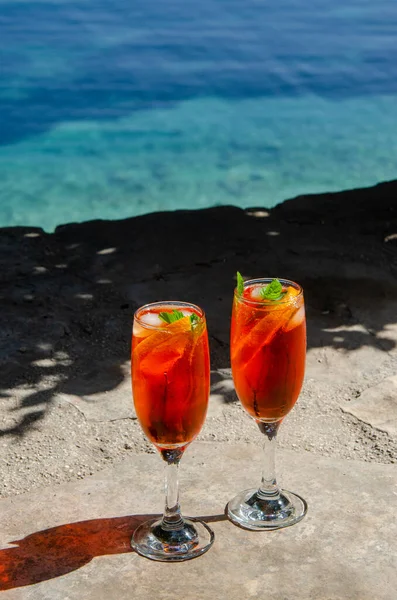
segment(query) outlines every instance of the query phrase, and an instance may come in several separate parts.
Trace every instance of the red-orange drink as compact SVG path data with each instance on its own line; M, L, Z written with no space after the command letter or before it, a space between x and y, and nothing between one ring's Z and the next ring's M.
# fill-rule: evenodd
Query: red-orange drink
M242 296L236 289L234 295L231 328L231 365L236 392L245 410L258 421L271 422L280 420L292 409L299 395L304 377L306 346L306 328L303 292L299 285L280 279L285 293L279 301L262 300L260 292L271 280L252 280L245 283Z
M156 303L142 308L135 313L132 343L132 380L135 409L142 428L149 440L160 449L171 449L185 446L197 436L205 420L209 394L209 355L208 340L205 317L202 311L193 305L181 303ZM181 310L185 316L169 324L159 319L159 314L163 312L171 313L173 309ZM191 314L195 316L192 323Z

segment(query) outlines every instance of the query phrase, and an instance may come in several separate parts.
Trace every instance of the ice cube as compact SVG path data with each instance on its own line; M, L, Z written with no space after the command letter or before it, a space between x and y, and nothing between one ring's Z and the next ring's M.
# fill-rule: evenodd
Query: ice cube
M133 324L133 335L136 337L145 337L147 334L147 329L143 327L135 320Z
M147 325L151 327L160 327L165 323L160 318L158 313L151 312L147 312L140 315L139 316L139 321L145 325Z
M284 328L284 331L289 331L300 325L304 320L305 318L305 309L303 304L292 316Z
M259 301L262 300L262 296L261 293L264 286L260 285L253 287L250 290L250 295L251 299L255 301Z

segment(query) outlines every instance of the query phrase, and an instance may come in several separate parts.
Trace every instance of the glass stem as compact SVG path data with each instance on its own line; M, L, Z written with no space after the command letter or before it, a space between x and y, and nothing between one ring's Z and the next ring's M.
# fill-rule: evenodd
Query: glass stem
M166 531L176 531L182 529L184 524L181 514L179 499L179 483L178 479L179 471L179 464L183 453L183 449L176 449L174 450L164 450L161 452L162 456L166 463L165 468L165 507L162 522L162 528Z
M274 500L278 498L280 494L280 489L277 484L276 475L275 459L277 434L281 421L279 421L270 423L258 422L259 429L265 435L264 442L264 450L263 467L261 485L258 491L258 496L262 499Z

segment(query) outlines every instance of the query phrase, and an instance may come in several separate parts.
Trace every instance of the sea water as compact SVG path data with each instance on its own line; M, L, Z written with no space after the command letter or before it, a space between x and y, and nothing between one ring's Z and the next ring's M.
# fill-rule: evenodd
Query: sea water
M35 225L51 231L60 223L93 219L118 219L155 211L229 204L270 207L292 196L365 186L397 177L397 3L393 0L281 0L277 3L264 0L144 0L0 0L0 226Z

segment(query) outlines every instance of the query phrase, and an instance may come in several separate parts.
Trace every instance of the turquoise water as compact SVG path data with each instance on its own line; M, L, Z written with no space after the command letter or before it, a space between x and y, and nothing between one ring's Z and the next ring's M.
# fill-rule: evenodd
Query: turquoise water
M260 0L237 0L148 2L135 7L123 0L50 0L42 1L0 0L0 225L38 225L50 231L60 223L98 218L117 219L159 210L231 204L242 206L271 206L294 195L358 187L397 177L397 6L393 0L371 3L365 0L340 2L290 0L271 6Z

